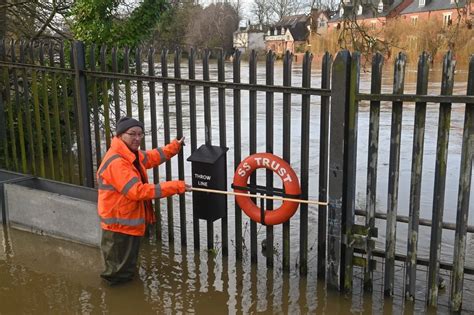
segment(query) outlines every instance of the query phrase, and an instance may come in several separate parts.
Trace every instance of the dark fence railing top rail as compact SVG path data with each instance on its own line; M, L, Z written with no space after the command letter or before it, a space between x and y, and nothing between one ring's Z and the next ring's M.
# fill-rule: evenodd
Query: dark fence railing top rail
M130 80L163 83L193 86L239 90L259 91L281 93L288 93L304 95L326 96L330 96L331 89L315 88L293 87L273 85L228 82L210 81L195 79L176 78L138 74L123 73L106 71L98 71L84 70L83 72L93 78ZM399 102L416 102L439 103L445 102L452 103L463 103L474 104L474 96L464 95L433 95L403 94L399 95L393 94L384 94L356 93L356 101L376 101ZM27 64L0 61L0 66L4 66L17 69L31 69L56 73L61 73L73 75L74 71L73 69Z
M467 103L474 104L474 96L462 95L430 95L408 94L399 95L395 94L377 94L359 93L356 97L359 101L363 100L368 101L378 101L401 102L416 102L439 103Z

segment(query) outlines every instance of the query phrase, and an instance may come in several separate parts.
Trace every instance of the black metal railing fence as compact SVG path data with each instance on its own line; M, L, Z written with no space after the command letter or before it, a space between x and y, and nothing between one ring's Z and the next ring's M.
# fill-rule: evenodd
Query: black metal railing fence
M0 44L0 58L2 94L0 101L1 120L2 168L87 186L94 187L94 171L110 143L115 123L121 115L134 116L145 123L151 142L143 141L142 148L155 147L176 137L190 134L191 152L197 149L199 142L232 148L234 170L245 155L263 150L270 153L281 152L283 159L297 167L302 189L302 199L316 196L321 201L329 201L329 207L322 205L317 208L317 274L331 286L348 290L352 289L353 266L364 268L364 282L367 289L371 289L374 256L385 257L384 290L387 295L393 295L395 260L405 260L406 295L414 298L417 264L428 265L428 301L432 306L437 304L439 268L452 269L451 296L453 310L461 308L464 272L474 274L474 269L465 266L466 235L474 230L468 223L473 133L472 108L474 101L474 58L470 63L466 95L452 95L455 63L450 52L444 59L441 95L427 95L429 57L422 53L418 65L416 94L404 94L406 56L401 54L396 57L392 93L381 93L383 56L376 54L372 62L371 93L359 93L360 55L341 51L333 63L330 54L323 55L318 89L311 83L313 55L305 53L301 67L301 86L295 86L293 56L289 53L284 54L280 85L275 84L275 54L269 51L265 57L264 78L259 78L258 55L252 51L248 61L248 82L242 82L243 69L240 52L236 51L230 65L221 49L216 51L216 64L211 65L210 50L160 51L158 57L155 49L132 49L91 45L87 48L81 43L13 42ZM462 146L457 216L456 223L443 222L446 167L451 103L465 103L465 121ZM420 218L420 192L426 108L427 103L438 103L440 110L433 205L432 220ZM409 217L397 214L400 165L400 140L404 104L415 102L415 115ZM391 102L392 111L387 210L381 213L376 201L381 102ZM356 179L358 108L359 101L370 101L370 118L365 209L356 209L355 187ZM283 223L281 263L283 270L290 271L291 231L299 235L298 268L301 275L308 274L308 242L310 225L308 205L301 204L297 224ZM241 210L236 204L233 215L235 227L229 226L228 215L221 220L221 247L223 256L229 255L229 243L233 244L237 260L244 257L243 245L247 240ZM178 198L180 244L188 246L187 222L192 213L183 195ZM453 264L443 262L440 256L442 229L455 230ZM154 202L158 214L165 203L168 242L175 242L174 198L167 198L166 203ZM430 260L424 260L417 255L419 225L431 227ZM182 151L176 163L166 162L164 180L189 177ZM397 222L408 223L407 255L395 251ZM274 267L274 227L266 226L266 266ZM258 224L250 220L250 260L255 263L258 258ZM377 234L376 219L386 219L386 245L383 251L373 246ZM201 248L200 221L192 216L192 237L195 250ZM207 249L215 248L214 222L207 220ZM317 171L310 168L310 149L318 152ZM159 215L155 236L162 239L163 219ZM271 188L275 185L272 172L265 172L266 186ZM319 121L315 131L311 119L313 111L318 111ZM355 224L355 215L365 217L365 225ZM161 176L155 168L152 179L157 182ZM264 207L273 210L274 204L269 199ZM298 127L294 122L295 108L298 112ZM257 176L251 176L250 184L257 184ZM310 183L318 182L316 194ZM277 122L274 115L279 112L282 120Z

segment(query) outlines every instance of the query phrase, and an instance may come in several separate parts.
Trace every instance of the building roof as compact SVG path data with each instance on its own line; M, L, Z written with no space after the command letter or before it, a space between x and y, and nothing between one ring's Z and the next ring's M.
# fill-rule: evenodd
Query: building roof
M258 24L259 25L251 25L245 26L241 26L233 33L238 33L236 32L242 33L246 32L247 33L266 33L270 27L266 25L262 25Z
M430 0L432 1L425 0L426 2L424 6L420 7L419 4L419 0L414 0L408 7L403 10L400 14L408 14L412 13L432 11L445 10L461 8L465 7L467 1L463 0L458 0L457 3L451 3L451 0Z
M289 30L292 36L295 41L304 41L308 38L309 32L307 25L310 25L310 15L300 14L302 15L285 16L271 28L275 29L279 29L284 28Z
M382 12L378 12L378 7L380 0L369 0L363 3L360 3L362 6L362 14L357 15L356 18L357 20L364 19L368 19L381 17L385 17L392 11L400 5L404 0L394 0L391 4L387 1L383 1L384 5ZM329 22L334 22L338 21L343 20L343 17L339 17L339 11L334 17L329 20ZM349 10L354 10L357 12L359 4L357 3L355 7L349 6L345 4L343 5ZM348 14L348 12L345 12L344 15Z
M304 14L300 14L302 15L285 16L281 18L281 20L276 23L275 26L281 26L287 28L291 27L295 27L300 23L306 23L308 20L309 16Z

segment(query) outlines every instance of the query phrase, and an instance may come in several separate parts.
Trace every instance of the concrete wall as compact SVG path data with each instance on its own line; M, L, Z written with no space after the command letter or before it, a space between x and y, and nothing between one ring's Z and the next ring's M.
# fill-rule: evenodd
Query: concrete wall
M55 193L31 188L13 184L4 184L7 216L11 227L17 228L29 231L53 236L86 244L96 246L100 245L101 230L97 213L97 204L93 202Z

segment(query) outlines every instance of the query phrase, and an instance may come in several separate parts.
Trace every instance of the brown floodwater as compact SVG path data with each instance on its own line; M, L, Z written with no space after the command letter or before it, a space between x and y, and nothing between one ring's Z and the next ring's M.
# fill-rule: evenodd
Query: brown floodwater
M356 269L353 294L346 296L325 288L324 281L317 281L315 275L310 273L307 277L300 277L296 272L282 273L279 265L268 271L261 264L252 265L246 260L237 262L232 254L224 260L219 252L196 251L170 247L152 240L144 240L141 249L137 278L130 283L111 287L102 282L98 275L103 268L99 249L28 232L0 227L0 314L190 314L239 314L246 313L257 314L397 314L412 313L443 314L447 312L447 292L441 291L439 309L426 309L422 298L413 303L404 301L401 294L402 282L396 282L395 297L384 299L381 279L384 271L380 268L374 275L375 283L373 293L362 293L360 272ZM472 314L474 291L468 290L464 294L465 306L464 314ZM420 282L418 293L423 296L425 283ZM465 283L474 287L472 278Z

